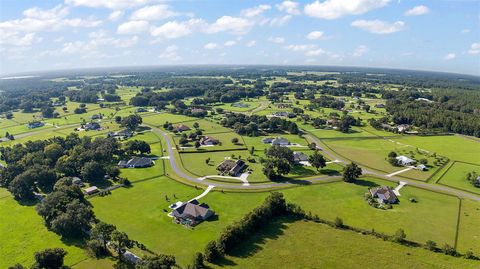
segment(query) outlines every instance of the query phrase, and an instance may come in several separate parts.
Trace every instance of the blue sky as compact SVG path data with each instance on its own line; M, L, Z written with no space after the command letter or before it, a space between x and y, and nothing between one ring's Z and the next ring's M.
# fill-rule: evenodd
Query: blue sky
M169 1L155 0L56 0L33 1L17 0L0 0L0 74L43 70L93 67L192 64L258 64L325 65L380 67L453 72L480 75L480 0L437 0L433 1L395 0L314 0L300 1L194 0Z

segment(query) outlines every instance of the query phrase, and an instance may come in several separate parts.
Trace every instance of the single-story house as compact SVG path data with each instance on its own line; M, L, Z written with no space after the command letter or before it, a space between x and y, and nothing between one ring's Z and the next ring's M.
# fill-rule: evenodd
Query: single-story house
M86 123L83 127L84 129L88 131L89 130L97 130L101 129L101 127L99 123L97 122L88 122L90 123Z
M396 156L397 163L400 165L406 166L410 166L416 164L416 161L412 159L402 155L397 157Z
M205 113L205 110L201 108L195 108L191 109L191 112L194 114L198 114Z
M123 168L142 168L149 167L153 165L153 161L149 158L143 157L134 157L127 161L122 160L117 163L118 167Z
M234 161L232 160L225 160L217 166L217 170L221 172L222 175L227 174L231 176L236 176L240 174L246 166L245 162L241 160Z
M238 103L234 103L230 106L235 107L242 108L246 108L250 106L249 104L242 103L240 102L236 102Z
M271 143L273 145L285 146L290 145L290 143L286 138L278 137L274 139L273 139Z
M391 187L385 186L378 186L380 187L373 188L369 190L369 191L373 198L377 198L378 202L383 203L387 203L392 204L397 202L398 200L397 196L396 196Z
M401 125L397 125L397 130L400 132L408 131L410 129L410 125L406 124L399 124Z
M301 152L296 152L296 151L293 153L294 157L294 162L297 164L301 163L299 162L304 162L308 161L309 157L305 153Z
M95 114L90 117L92 120L101 119L103 118L102 114Z
M72 180L72 184L76 185L80 187L84 186L84 184L80 178L78 177L73 177Z
M115 132L110 132L106 135L109 137L125 138L129 138L129 137L133 136L133 132L127 129L126 129Z
M178 221L184 224L189 224L187 225L193 226L209 218L215 214L213 210L211 210L205 203L199 204L198 200L192 200L178 207L172 211L172 216Z
M420 164L416 166L416 169L423 171L427 170L427 166L423 164Z
M136 110L137 113L146 112L148 111L146 108L142 107L138 108Z
M292 106L292 104L288 104L280 103L282 104L277 104L277 108L281 109L285 109L293 107Z
M219 144L219 140L208 136L205 136L201 138L200 143L203 145L215 145Z
M34 122L29 122L27 125L28 128L30 129L37 128L41 127L45 125L43 122L37 121L32 121Z
M85 194L90 195L96 193L100 191L96 186L93 186L86 188L83 190Z
M174 131L181 132L187 131L191 129L187 126L182 124L177 125L174 129Z
M385 104L375 104L374 107L377 108L385 108Z

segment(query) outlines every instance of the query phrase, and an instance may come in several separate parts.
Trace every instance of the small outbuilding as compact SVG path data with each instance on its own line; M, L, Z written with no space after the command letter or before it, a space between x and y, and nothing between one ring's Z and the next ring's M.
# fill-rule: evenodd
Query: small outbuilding
M98 188L99 187L93 186L86 188L83 190L85 194L89 195L97 193L100 191Z
M174 129L174 131L181 132L187 131L190 130L190 127L187 126L183 124L181 124L177 125Z
M369 190L369 191L373 198L376 198L379 203L384 203L393 204L398 202L398 199L396 195L393 191L391 187L385 186L378 186L380 187L373 188Z
M309 158L305 153L301 152L295 152L297 151L293 152L294 158L294 163L299 164L302 162L307 162Z

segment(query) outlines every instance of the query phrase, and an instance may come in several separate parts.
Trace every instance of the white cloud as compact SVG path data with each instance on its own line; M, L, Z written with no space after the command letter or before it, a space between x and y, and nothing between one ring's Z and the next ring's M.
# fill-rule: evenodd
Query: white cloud
M13 34L9 36L4 36L3 34L1 39L0 37L0 45L9 45L18 47L22 47L29 46L33 44L41 41L41 38L37 37L35 33L28 33L24 35L19 35Z
M445 60L452 60L456 58L456 54L454 53L450 53L446 54L443 58Z
M388 4L391 0L327 0L323 2L317 0L310 4L305 5L304 10L307 15L313 17L324 19L335 19L347 15L358 15L363 14L371 10L376 9L383 7Z
M359 46L354 50L353 55L355 57L359 57L363 56L367 51L368 53L368 47L364 45L361 45Z
M402 21L397 21L393 23L386 22L378 20L357 20L353 22L352 21L351 25L360 29L367 31L371 33L380 34L388 34L400 31L404 29L405 23Z
M428 7L423 5L418 5L420 6L416 6L411 9L407 10L404 15L407 16L416 16L423 15L429 13L429 9Z
M228 40L230 41L226 41L224 44L224 46L228 47L233 46L237 43L237 42L233 40Z
M480 42L476 42L478 43L473 43L468 51L469 54L474 55L480 54Z
M159 40L168 39L173 39L183 37L191 34L197 28L201 27L206 23L200 19L189 19L191 20L181 22L175 21L170 21L158 27L152 27L150 30L150 34L155 37Z
M245 18L228 16L223 16L218 18L215 22L209 25L205 30L208 33L228 32L232 34L242 35L247 33L251 29L254 24L254 21Z
M305 54L306 56L311 57L318 56L325 53L326 52L322 49L318 48L319 49L310 50L306 51Z
M77 6L82 6L94 8L106 8L114 10L118 10L123 9L135 7L144 5L150 2L152 2L152 0L65 0L65 3L70 5Z
M321 31L313 31L309 33L306 37L308 39L312 40L316 40L320 39L324 37L324 33Z
M274 43L281 44L285 42L285 38L281 37L269 37L268 40L269 41Z
M465 34L470 33L471 30L469 29L464 29L460 31L462 32L460 33Z
M289 45L285 47L288 50L296 52L302 51L313 50L317 48L317 46L316 45L306 44L296 44L294 45Z
M298 10L299 4L299 3L292 1L286 0L281 3L276 5L277 9L293 15L298 15L301 13L299 9Z
M178 14L170 9L170 6L162 4L158 5L147 6L137 10L131 15L130 19L133 20L160 20L175 16L179 15Z
M292 17L292 15L287 15L283 16L277 17L271 19L270 21L270 25L273 26L282 26L286 24Z
M246 46L249 47L257 46L256 45L256 41L254 40L250 40L252 41L247 42Z
M119 19L119 18L123 16L124 12L119 10L115 11L114 11L110 13L108 18L110 19L108 20L115 21Z
M173 61L177 61L181 59L181 58L178 54L178 47L174 45L169 45L159 56L159 58Z
M61 5L57 5L57 6L51 9L45 10L38 7L34 7L23 11L23 15L27 18L30 18L42 20L50 20L55 19L62 18L68 15L69 11L68 12L68 8L64 7Z
M117 29L117 33L120 34L136 34L140 33L145 32L148 30L149 24L147 21L138 21L132 20L134 21L130 21L120 24Z
M269 5L260 5L255 7L242 10L241 12L242 16L249 18L258 16L260 15L271 8L271 6Z
M204 45L204 49L214 49L218 48L218 44L214 43L208 43Z

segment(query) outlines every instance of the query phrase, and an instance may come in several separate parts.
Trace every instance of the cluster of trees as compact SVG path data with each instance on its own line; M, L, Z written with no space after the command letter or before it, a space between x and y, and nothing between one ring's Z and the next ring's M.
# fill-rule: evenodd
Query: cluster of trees
M124 144L124 148L126 152L128 155L141 154L141 155L145 154L149 154L151 153L151 149L150 145L146 142L142 140L130 140Z
M310 101L310 105L314 108L331 108L340 110L341 109L345 106L344 102L333 97L327 96L325 95L321 95L321 96L317 98Z
M57 269L64 268L64 257L68 254L65 250L61 248L49 248L39 251L34 254L34 258L35 262L31 267L26 267L21 264L16 264L8 268L10 269L24 269L28 268L35 269Z
M89 137L80 138L77 134L70 134L64 138L62 137L56 137L46 140L27 141L24 145L19 144L9 147L0 147L1 159L5 161L7 165L4 169L0 170L0 186L8 188L17 200L30 200L34 198L34 192L38 189L46 193L50 192L59 178L66 176L81 176L83 180L92 182L103 180L105 173L116 177L118 174L118 169L115 165L116 156L122 156L124 153L119 142L113 138L97 138L93 140Z
M139 125L143 123L143 120L141 116L136 114L133 114L126 117L120 119L120 123L122 127L125 127L133 132L134 131L136 130Z
M282 194L278 192L272 192L264 201L262 204L243 217L240 221L226 227L217 240L208 243L205 249L204 256L205 260L212 262L216 261L223 257L225 254L229 254L237 245L247 238L254 232L264 227L277 218L286 215L288 212L288 206Z
M472 172L468 172L466 176L466 180L471 183L474 187L480 188L480 175L475 171L470 171Z
M269 119L265 116L261 116L257 115L248 116L244 114L238 113L227 113L221 122L223 126L234 129L237 133L241 135L254 136L258 136L262 133L260 132L277 133L286 131L292 134L299 134L299 129L296 123L282 118L274 117Z
M451 132L480 137L480 94L478 91L458 90L452 90L435 92L432 97L432 102L419 101L417 98L425 98L425 94L415 91L388 92L383 95L387 100L386 104L387 112L391 114L393 121L397 124L409 124L429 130Z

